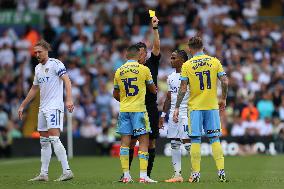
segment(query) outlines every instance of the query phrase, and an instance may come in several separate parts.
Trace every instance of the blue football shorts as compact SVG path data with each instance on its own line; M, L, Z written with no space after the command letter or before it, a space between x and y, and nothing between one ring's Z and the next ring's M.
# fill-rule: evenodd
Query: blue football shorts
M188 117L189 129L188 127L189 136L195 137L204 135L208 137L221 136L222 133L220 121L219 110L192 110L188 112Z
M120 112L118 119L118 122L116 132L122 135L130 135L137 136L142 135L148 133L152 132L151 131L149 120L147 112Z

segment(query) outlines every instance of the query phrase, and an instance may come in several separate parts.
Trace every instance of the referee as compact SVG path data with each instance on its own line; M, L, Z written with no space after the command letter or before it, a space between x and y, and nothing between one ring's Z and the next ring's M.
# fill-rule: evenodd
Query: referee
M146 108L148 113L150 125L152 132L149 136L149 149L148 147L149 157L147 170L147 174L150 178L150 176L152 170L155 157L156 139L158 138L159 134L158 121L159 123L159 117L157 101L157 93L155 94L151 93L147 88L145 99ZM160 52L160 42L158 28L158 21L159 21L155 15L152 19L152 24L154 37L153 42L153 46L150 58L146 60L147 54L147 49L146 44L141 42L137 43L137 47L138 46L140 50L141 55L140 53L141 59L140 57L139 63L143 64L149 68L151 72L153 80L156 86L158 86L157 83L158 69L159 65L159 61L161 57ZM135 145L135 141L133 144Z
M157 94L152 94L147 88L145 99L146 108L148 113L150 125L152 132L149 136L149 149L148 147L149 157L147 170L147 174L150 178L150 176L152 170L156 152L155 153L156 144L156 140L159 136L159 129L158 127L159 117L157 101ZM158 28L158 23L159 21L155 15L152 19L152 25L154 37L153 40L153 47L151 53L151 55L149 59L147 59L147 47L145 43L141 42L140 42L136 44L140 50L140 57L138 61L139 63L143 64L149 68L152 75L153 80L156 86L157 86L157 79L158 73L159 61L161 57L160 52L160 42ZM131 163L133 159L134 149L135 143L136 145L137 138L132 137L131 146L130 145L129 156L129 168L131 165Z

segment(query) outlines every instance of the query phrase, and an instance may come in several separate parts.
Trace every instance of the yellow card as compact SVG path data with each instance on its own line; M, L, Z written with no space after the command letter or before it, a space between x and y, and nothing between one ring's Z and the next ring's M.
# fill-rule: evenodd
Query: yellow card
M151 18L155 16L155 11L151 10L149 10L150 19Z

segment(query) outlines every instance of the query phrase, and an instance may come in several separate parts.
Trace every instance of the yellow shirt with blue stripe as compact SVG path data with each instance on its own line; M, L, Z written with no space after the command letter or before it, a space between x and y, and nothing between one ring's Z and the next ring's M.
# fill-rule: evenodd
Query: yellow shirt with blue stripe
M114 88L120 90L120 112L144 112L146 111L145 100L146 88L146 84L152 84L153 82L152 76L150 71L149 68L141 64L134 60L128 60L125 64L118 68L115 74L114 81Z
M188 103L188 108L191 110L209 110L218 109L217 86L218 77L226 74L224 71L222 66L220 62L217 58L206 55L200 52L195 54L192 58L184 63L182 67L181 75L180 80L187 80L189 83L190 89L190 95Z

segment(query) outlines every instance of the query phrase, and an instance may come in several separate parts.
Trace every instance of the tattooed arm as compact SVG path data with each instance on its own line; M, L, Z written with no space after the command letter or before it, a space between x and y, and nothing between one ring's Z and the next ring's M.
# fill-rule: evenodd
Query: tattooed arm
M175 108L179 108L182 101L187 91L187 85L188 81L184 80L182 80L180 86L178 93L177 100Z
M181 82L177 98L177 100L175 108L174 117L173 116L174 122L178 123L176 122L178 122L179 108L182 101L185 95L186 94L188 81L186 80L181 80Z
M226 102L228 90L228 87L229 81L226 75L222 75L224 76L220 76L219 79L221 81L222 95L220 100L219 101L219 109L220 111L224 111L226 106Z

